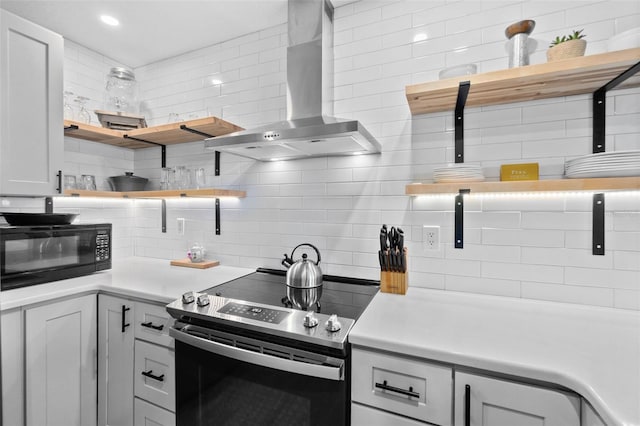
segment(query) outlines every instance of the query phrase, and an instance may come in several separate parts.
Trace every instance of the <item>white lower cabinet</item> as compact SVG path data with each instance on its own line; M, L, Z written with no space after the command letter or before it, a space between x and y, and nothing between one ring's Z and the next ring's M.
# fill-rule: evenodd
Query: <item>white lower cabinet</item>
M166 410L135 397L135 426L175 426L176 422L175 413Z
M352 353L352 401L398 414L403 416L438 425L451 425L453 378L453 370L449 367L420 361L378 352L353 348ZM353 424L363 424L356 418L358 422Z
M101 294L98 298L99 367L98 410L98 426L133 426L134 401L133 382L134 360L134 328L132 324L134 316L134 302L129 300Z
M424 426L424 423L397 415L375 409L370 407L355 403L351 403L351 426Z
M95 294L47 304L25 310L25 374L26 426L87 426L96 425L97 375L97 353L96 298Z
M2 382L2 419L1 424L9 426L19 426L24 425L24 386L23 375L24 369L23 334L22 309L17 309L9 311L2 312L0 320L1 329L0 334L1 358L2 372L1 370Z
M580 426L580 398L576 395L550 389L504 380L473 374L455 372L455 426L462 426L469 425L476 426L511 426L515 425L524 426ZM464 410L467 392L469 400L469 411ZM465 423L467 415L471 421Z
M99 298L99 328L100 378L99 382L98 417L99 426L111 426L152 425L175 426L175 395L173 339L168 336L168 330L172 321L164 306L120 297L101 294Z

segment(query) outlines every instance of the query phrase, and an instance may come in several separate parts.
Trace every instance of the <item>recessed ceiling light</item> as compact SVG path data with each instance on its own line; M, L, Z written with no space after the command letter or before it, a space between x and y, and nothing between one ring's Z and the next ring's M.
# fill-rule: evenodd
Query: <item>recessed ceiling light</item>
M115 18L111 16L107 15L101 15L100 18L102 22L108 25L113 26L117 26L119 25L119 21Z

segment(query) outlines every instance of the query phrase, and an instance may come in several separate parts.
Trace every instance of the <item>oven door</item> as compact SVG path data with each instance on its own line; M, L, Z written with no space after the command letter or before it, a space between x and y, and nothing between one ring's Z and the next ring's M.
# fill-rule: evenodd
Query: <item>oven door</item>
M338 426L348 424L348 387L345 378L345 360L311 353L253 339L190 325L180 327L176 325L169 332L176 340L175 350L176 360L176 410L177 426L238 426L242 425L263 426L271 425L286 426Z

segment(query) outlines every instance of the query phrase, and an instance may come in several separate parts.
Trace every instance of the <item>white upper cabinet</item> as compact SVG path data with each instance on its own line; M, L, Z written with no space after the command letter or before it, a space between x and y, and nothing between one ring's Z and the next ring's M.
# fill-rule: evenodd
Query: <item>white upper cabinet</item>
M61 127L63 120L63 78L64 42L61 36L6 11L0 9L0 99L0 195L52 195L58 191L59 185L58 174L62 168L64 149L64 136Z

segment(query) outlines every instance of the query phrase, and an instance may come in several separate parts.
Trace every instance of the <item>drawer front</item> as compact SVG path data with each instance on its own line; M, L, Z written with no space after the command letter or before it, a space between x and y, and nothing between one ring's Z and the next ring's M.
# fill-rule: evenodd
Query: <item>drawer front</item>
M400 415L443 426L452 424L452 407L453 373L451 368L371 351L354 348L352 360L352 400L356 402L396 413Z
M425 426L424 423L379 410L366 406L355 403L351 403L351 426Z
M135 346L135 360L134 383L135 396L147 400L147 401L165 408L171 411L175 411L175 370L174 351L166 347L155 345L142 341L136 339Z
M141 302L135 302L135 338L141 339L164 346L174 347L174 339L169 336L169 327L173 324L173 320L168 313L163 305L157 305Z
M176 419L175 414L137 398L135 398L134 409L134 426L176 426Z

